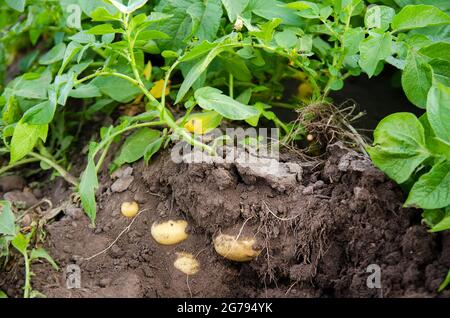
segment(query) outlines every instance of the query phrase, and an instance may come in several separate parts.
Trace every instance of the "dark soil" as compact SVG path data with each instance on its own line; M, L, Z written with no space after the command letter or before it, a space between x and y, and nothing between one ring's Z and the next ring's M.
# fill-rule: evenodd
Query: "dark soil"
M113 180L106 171L102 173L97 197L99 208L96 229L90 228L88 220L77 206L69 200L70 190L62 183L53 183L51 192L35 193L52 199L54 206L63 203L63 214L46 226L46 248L62 267L58 273L47 265L38 263L33 266L33 287L50 297L326 297L450 297L450 290L438 295L436 290L450 267L450 237L449 233L431 234L420 223L420 211L402 208L403 197L399 188L372 165L367 158L337 144L329 147L326 162L313 166L296 158L294 154L284 153L278 173L267 172L238 160L229 164L216 158L200 163L174 163L167 151L157 156L148 167L141 162L120 170ZM255 235L262 252L258 258L248 263L235 263L222 258L214 250L211 239L218 233L239 233ZM190 236L187 240L175 246L160 246L151 238L150 229L152 222L170 218L188 220ZM9 266L7 272L0 273L0 288L12 296L19 296L23 273L19 266ZM177 251L195 254L201 264L201 271L188 278L173 267ZM67 289L65 269L70 263L81 266L81 289ZM134 200L139 202L142 212L132 222L120 215L120 203ZM371 263L381 267L381 288L367 288L370 273L366 270ZM115 244L100 255L90 258L110 246L116 240Z

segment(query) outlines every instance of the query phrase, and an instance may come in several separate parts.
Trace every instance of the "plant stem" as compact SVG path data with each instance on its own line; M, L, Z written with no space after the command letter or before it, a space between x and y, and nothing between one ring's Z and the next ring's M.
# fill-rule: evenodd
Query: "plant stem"
M66 181L77 187L78 187L78 180L62 167L58 164L52 160L46 157L34 152L32 152L28 155L46 163L47 164L57 171Z
M93 156L95 157L102 148L107 147L110 142L116 137L122 134L127 131L143 127L157 126L161 126L165 124L164 122L160 121L156 122L150 122L137 124L130 126L124 128L114 133L107 137L99 144L94 152Z
M40 161L39 159L33 158L27 158L29 159L24 159L16 162L13 164L8 165L0 169L0 175L4 174L5 173L10 170L22 165L23 165Z
M232 74L230 72L229 77L229 96L232 98L234 98L234 78Z
M131 66L136 80L133 80L153 105L155 105L160 113L160 119L164 121L172 130L174 134L181 137L190 144L195 147L199 147L201 149L206 151L211 154L216 154L213 148L195 139L190 133L186 132L183 128L179 127L173 119L171 113L165 108L165 95L164 93L168 83L171 72L176 68L180 61L179 59L174 63L167 73L165 78L161 103L148 91L143 83L138 70L137 67L134 54L134 40L132 39L131 32L128 27L128 22L129 16L127 13L124 17L123 22L126 31L126 39L128 43L129 54L131 61Z
M31 281L30 262L29 258L28 253L26 250L25 253L23 253L25 264L25 277L24 294L24 298L30 298L31 285L30 281Z

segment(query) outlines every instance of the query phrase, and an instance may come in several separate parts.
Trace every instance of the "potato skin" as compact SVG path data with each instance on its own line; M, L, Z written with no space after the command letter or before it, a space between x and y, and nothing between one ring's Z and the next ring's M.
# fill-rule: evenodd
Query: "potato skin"
M177 258L174 263L174 267L180 271L187 275L193 275L197 273L200 269L200 264L198 261L192 254L188 253L177 253Z
M244 262L251 261L259 255L261 251L259 250L255 250L254 247L257 242L255 238L240 238L236 240L235 236L224 234L219 234L214 240L214 247L217 253L223 257L230 260L238 262Z
M188 235L186 231L188 224L185 220L169 220L161 223L156 222L152 224L151 230L151 234L154 240L158 243L162 245L172 245L177 244L187 239Z
M121 212L123 216L130 218L132 218L136 216L139 210L139 206L138 203L134 202L123 202L121 205Z

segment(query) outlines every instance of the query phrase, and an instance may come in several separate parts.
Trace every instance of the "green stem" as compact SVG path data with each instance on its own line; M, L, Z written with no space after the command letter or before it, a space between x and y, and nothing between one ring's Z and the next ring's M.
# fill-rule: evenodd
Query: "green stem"
M137 124L130 126L124 128L114 133L107 137L99 144L94 152L93 156L95 157L102 148L107 147L110 142L116 137L126 132L127 131L143 127L157 126L161 126L165 124L164 122L160 121L156 122L150 122Z
M0 169L0 175L2 175L8 171L13 169L19 166L23 165L40 161L39 159L34 158L30 158L28 159L24 159L16 162Z
M112 139L105 147L96 165L96 172L98 173L102 166L107 154L110 147L113 141Z
M339 40L341 46L339 52L339 59L336 54L333 59L333 66L336 70L340 72L341 69L345 59L345 46L343 41L341 37L337 36L338 42ZM351 6L349 10L348 16L346 21L344 30L342 34L344 34L348 32L350 26L351 18L354 8ZM326 85L324 90L323 99L325 99L328 95L331 89L331 85L335 78L334 76L330 76L330 77ZM345 79L344 77L343 80Z
M34 152L32 152L28 155L46 163L47 164L57 171L66 181L77 187L78 187L78 180L62 167L58 164L52 160L46 157Z
M29 298L30 298L31 285L31 281L30 262L27 250L24 254L23 253L25 264L25 277L24 294L24 298L28 299Z
M232 74L230 72L229 77L229 96L232 98L234 98L234 78Z

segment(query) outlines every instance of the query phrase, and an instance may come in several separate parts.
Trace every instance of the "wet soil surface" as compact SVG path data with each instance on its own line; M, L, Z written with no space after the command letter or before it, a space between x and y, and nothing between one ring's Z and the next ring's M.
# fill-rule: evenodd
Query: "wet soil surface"
M450 237L448 233L430 234L420 222L420 211L402 208L403 196L399 188L372 165L367 158L338 144L329 147L326 161L319 165L312 166L287 153L283 154L277 169L266 169L268 162L260 166L248 164L239 157L232 162L210 157L195 163L195 156L176 164L167 151L160 154L148 166L141 162L121 169L112 176L103 170L97 195L99 209L96 229L91 228L81 209L69 199L70 191L63 182L53 182L51 190L40 194L28 188L17 190L19 181L3 182L2 193L28 193L27 199L49 197L55 205L62 204L62 212L54 221L46 225L45 247L61 266L59 273L43 262L33 265L33 287L49 297L355 297L450 297L450 291L437 295L436 290L450 267ZM256 237L261 254L251 262L239 263L226 260L215 252L211 239L220 233ZM150 235L151 223L168 219L185 219L189 224L189 238L178 245L164 246L157 244ZM0 288L13 297L21 294L23 271L20 266L8 266L9 270L0 274ZM178 252L189 252L199 260L202 269L196 274L188 277L173 267ZM119 214L122 201L138 201L141 212L131 221ZM67 280L74 277L69 271L77 270L78 265L81 271L81 288L67 289ZM381 281L377 284L378 268Z

